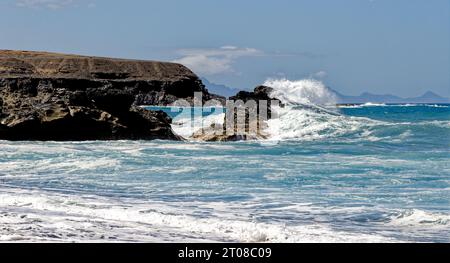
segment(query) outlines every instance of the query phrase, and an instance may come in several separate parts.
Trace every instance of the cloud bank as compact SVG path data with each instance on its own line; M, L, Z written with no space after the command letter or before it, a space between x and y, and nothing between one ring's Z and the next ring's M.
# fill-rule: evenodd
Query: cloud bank
M238 58L265 55L262 51L252 48L241 48L234 46L224 46L219 48L199 49L183 49L177 50L177 54L182 57L173 61L173 62L182 64L188 67L198 74L206 75L210 75L234 72L233 65Z

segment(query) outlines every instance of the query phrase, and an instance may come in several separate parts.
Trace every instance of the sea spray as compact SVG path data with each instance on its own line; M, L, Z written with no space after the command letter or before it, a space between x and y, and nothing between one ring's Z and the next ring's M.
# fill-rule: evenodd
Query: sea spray
M273 89L269 95L273 98L282 101L283 107L274 107L271 124L267 129L269 134L271 134L270 139L276 139L303 137L301 134L309 133L310 123L303 119L312 117L314 122L315 115L320 114L328 116L341 116L334 111L328 108L336 106L336 97L318 80L308 79L292 81L285 79L269 79L263 84ZM182 114L178 115L174 120L172 127L179 135L189 139L196 130L209 127L213 124L223 125L224 115L225 109L217 111L216 108L216 114L211 115L204 118L193 118L190 109L184 109ZM302 125L307 127L302 127L299 135L295 135L300 127L295 127L300 123ZM321 117L322 126L326 124ZM280 119L276 114L281 113ZM260 100L255 103L261 103Z
M273 89L269 94L271 99L279 99L281 107L272 108L273 119L268 120L264 133L268 135L257 139L264 144L270 143L272 145L281 141L314 141L328 139L342 141L362 141L371 142L380 141L401 142L414 138L414 134L423 132L424 128L446 133L448 126L448 109L445 105L440 107L430 107L430 105L400 105L366 104L355 107L336 107L334 94L321 82L313 79L296 80L278 79L269 79L263 84ZM206 107L198 108L178 108L179 115L174 116L172 127L175 132L190 141L199 139L193 139L192 134L200 128L207 129L213 125L220 127L224 124L226 108L218 106L210 108ZM432 111L435 117L440 119L429 119L429 112L420 122L406 122L398 121L391 124L392 115L386 116L385 111L389 108L392 114L399 113L396 118L402 118L406 109L415 111L426 112ZM202 118L193 118L193 111L199 111L203 114ZM355 111L356 115L346 113L349 111ZM371 112L371 116L367 116L367 112Z
M312 105L335 106L337 100L335 95L328 90L322 82L312 79L306 79L293 81L286 79L269 79L265 81L264 85L273 88L273 92L271 94L272 97L280 100L284 103L290 105L297 105L301 104Z
M269 79L263 84L272 88L271 97L279 99L286 106L272 109L277 112L278 118L272 119L268 121L268 133L271 134L270 140L287 140L291 139L304 140L311 140L329 137L335 137L346 133L355 131L364 124L356 118L352 118L341 115L336 110L336 97L323 83L317 80L311 79L296 80L292 81L287 79Z

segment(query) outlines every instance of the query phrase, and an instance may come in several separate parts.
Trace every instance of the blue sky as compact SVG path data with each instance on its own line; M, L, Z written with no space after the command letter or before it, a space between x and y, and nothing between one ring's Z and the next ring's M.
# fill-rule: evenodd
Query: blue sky
M327 85L343 93L355 95L365 91L376 93L390 93L404 97L422 95L427 89L450 98L450 0L312 0L244 1L178 0L151 1L73 0L1 0L0 5L0 49L41 50L103 56L174 61L186 64L198 74L212 81L243 89L249 89L269 78L299 79L313 77L321 80Z

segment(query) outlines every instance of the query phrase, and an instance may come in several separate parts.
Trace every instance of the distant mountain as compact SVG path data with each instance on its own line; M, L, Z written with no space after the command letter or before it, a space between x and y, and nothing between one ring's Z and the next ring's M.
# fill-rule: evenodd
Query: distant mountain
M423 95L419 97L415 98L411 98L407 99L406 100L411 103L450 103L450 99L442 97L430 91L428 91Z
M450 103L450 99L448 98L442 97L430 91L427 92L423 95L419 97L407 98L403 98L393 95L389 94L381 95L365 92L358 96L352 96L344 95L330 88L329 87L330 92L334 93L336 95L338 103L370 103L368 102L375 103Z
M331 93L335 94L338 103L345 104L375 103L442 103L450 103L450 99L441 96L437 94L430 91L427 92L421 96L417 97L408 98L404 98L390 94L386 94L382 95L365 92L358 96L353 96L345 95L333 89L329 88L328 89ZM228 97L236 95L240 90L235 88L232 88L222 84L218 84L210 82L205 78L200 78L210 93Z
M216 84L209 81L205 78L201 78L202 81L204 85L205 85L209 92L215 94L223 96L228 98L228 97L236 95L240 90L238 89L232 88L225 85L220 84Z

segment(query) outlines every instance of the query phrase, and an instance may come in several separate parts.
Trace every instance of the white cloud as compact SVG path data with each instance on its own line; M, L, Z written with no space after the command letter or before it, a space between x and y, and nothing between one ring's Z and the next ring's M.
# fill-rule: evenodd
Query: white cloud
M31 8L44 8L53 9L55 10L74 5L81 0L16 0L16 4L18 7ZM87 3L87 6L91 7L95 7L95 3L91 1L91 2Z
M224 46L219 48L199 49L181 49L176 52L182 57L173 61L174 62L182 64L188 67L198 74L210 75L234 72L233 65L236 60L241 57L260 56L265 54L261 51L253 48L241 48L234 46Z
M227 58L218 58L210 57L203 55L191 55L193 56L188 56L178 59L172 62L183 64L195 72L199 74L212 75L221 73L232 72L232 65L231 67L232 61Z

